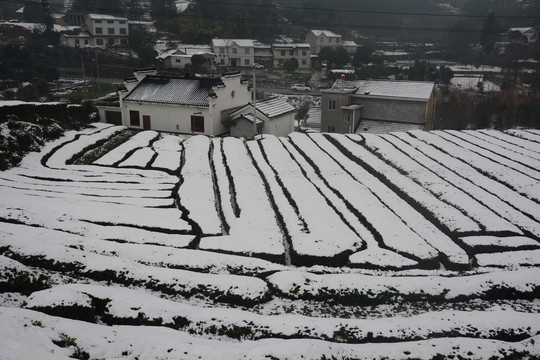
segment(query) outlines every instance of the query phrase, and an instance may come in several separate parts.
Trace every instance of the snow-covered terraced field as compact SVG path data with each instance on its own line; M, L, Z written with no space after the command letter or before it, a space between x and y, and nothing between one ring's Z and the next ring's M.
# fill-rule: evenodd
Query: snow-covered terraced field
M535 130L410 132L379 135L292 134L287 138L268 137L255 141L161 134L154 131L131 133L123 127L98 124L78 132L73 131L24 158L19 167L0 173L0 359L300 359L409 359L460 358L467 359L540 358L540 134Z

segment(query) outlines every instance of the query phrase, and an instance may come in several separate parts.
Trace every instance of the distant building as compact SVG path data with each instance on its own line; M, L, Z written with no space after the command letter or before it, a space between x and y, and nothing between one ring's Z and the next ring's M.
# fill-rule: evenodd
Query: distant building
M342 45L349 55L354 55L358 47L358 45L353 41L342 41Z
M68 32L61 34L60 43L65 46L74 47L81 47L88 46L104 48L108 47L119 46L123 47L128 45L129 31L128 19L126 18L100 14L84 14L84 21L81 25L81 31L73 33ZM66 16L72 22L80 22L82 14L74 13Z
M157 56L155 59L162 63L165 68L174 68L185 69L186 65L192 65L192 57L195 55L201 56L204 61L202 67L209 71L216 69L216 56L212 51L210 46L200 45L178 45L177 49L172 49L164 52Z
M299 69L307 69L311 68L311 48L310 44L306 43L300 44L273 44L272 48L274 60L274 67L283 67L288 60L293 58L297 60L299 65Z
M318 54L322 48L329 47L334 48L342 45L342 39L341 35L336 34L333 32L326 30L310 30L307 34L305 38L306 43L310 44L312 53Z
M375 80L361 80L353 81L337 80L332 88L322 91L321 132L354 133L366 127L363 123L369 121L371 127L373 122L384 123L409 124L417 128L429 128L433 121L435 102L434 82L397 81Z
M219 78L173 77L153 75L155 71L149 70L134 74L137 78L132 79L126 83L127 92L120 94L120 110L123 125L132 128L190 134L219 135L228 131L221 122L230 112L247 104L251 98L251 92L248 88L247 82L242 80L240 74L225 75Z
M88 14L85 19L85 29L91 34L94 39L94 45L98 47L125 46L128 44L129 30L128 19L126 18L102 14Z
M284 100L277 97L272 98L256 102L256 122L258 130L258 134L267 134L277 136L286 136L294 131L294 120L295 108ZM254 129L253 125L254 119L254 111L253 104L250 103L230 113L237 124L230 129L230 135L237 137L254 137Z
M273 58L272 47L273 46L264 44L257 42L255 42L255 49L254 60L255 64L257 64L261 65L265 68L272 68L273 66Z
M538 32L536 28L532 27L525 27L521 28L512 28L507 31L506 35L507 41L511 42L532 43L537 42L538 38Z
M235 68L244 67L252 67L254 63L255 51L255 44L253 40L245 39L212 39L211 46L212 50L217 57L218 65Z

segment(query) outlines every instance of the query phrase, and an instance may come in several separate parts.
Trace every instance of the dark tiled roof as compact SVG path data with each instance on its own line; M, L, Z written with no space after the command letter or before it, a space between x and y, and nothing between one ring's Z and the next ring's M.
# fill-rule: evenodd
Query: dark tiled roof
M224 85L220 78L178 78L159 76L146 76L124 99L124 101L168 104L179 105L186 105L202 107L209 107L208 97L212 97L216 95L212 89L213 86Z

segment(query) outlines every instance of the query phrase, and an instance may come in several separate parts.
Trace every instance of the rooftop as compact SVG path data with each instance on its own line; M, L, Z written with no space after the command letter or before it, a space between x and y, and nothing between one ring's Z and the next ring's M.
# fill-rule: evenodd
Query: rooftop
M323 35L327 37L341 37L341 35L339 35L331 31L325 30L311 30L311 31L315 36L319 36Z
M209 103L208 98L215 95L212 86L224 85L220 78L178 78L161 76L147 75L124 99L124 101L154 103L208 107Z
M127 21L128 19L124 17L120 17L106 14L88 14L88 17L93 20L110 20Z
M284 100L278 97L274 97L266 100L256 102L256 109L270 118L278 116L287 113L295 111L295 108Z
M212 46L222 47L226 47L234 45L236 45L240 47L254 47L255 45L253 40L247 39L213 39L212 42Z
M425 124L416 124L396 122L384 121L366 120L362 120L358 127L356 133L363 133L382 134L392 132L404 132L414 130L424 130Z
M363 96L384 97L398 98L420 100L429 100L435 85L433 82L413 81L400 81L378 80L355 80L351 81L338 79L334 84L331 90L348 90L350 91L355 89L354 94Z

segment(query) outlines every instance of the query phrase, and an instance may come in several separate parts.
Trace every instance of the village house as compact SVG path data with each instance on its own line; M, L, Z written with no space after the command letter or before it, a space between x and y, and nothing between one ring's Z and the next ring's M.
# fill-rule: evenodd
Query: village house
M61 34L60 43L65 46L76 47L93 46L103 48L115 46L127 46L128 42L129 32L128 18L119 17L103 14L86 14L84 17L84 22L80 31L73 33L67 33Z
M310 44L303 43L301 44L273 44L272 48L274 60L274 67L278 68L283 67L285 63L289 60L295 58L298 62L298 69L309 69L311 66L311 48Z
M342 45L342 36L327 30L311 30L306 34L305 40L310 46L313 54L318 54L322 48L328 47L335 48Z
M190 134L217 135L227 133L228 129L222 124L222 120L232 111L247 104L251 98L251 91L248 87L248 82L241 79L241 74L230 74L217 78L155 76L155 69L136 73L136 78L131 79L126 82L126 92L120 94L119 103L119 109L123 125L131 128ZM112 107L108 109L103 107L103 111L114 111ZM117 115L110 114L114 120Z
M178 45L176 49L167 50L156 57L156 60L161 63L164 67L168 68L185 69L186 65L192 65L192 58L195 54L203 60L203 64L200 66L208 71L216 70L216 56L212 51L211 46L201 45Z
M532 27L525 27L521 28L512 28L507 31L506 36L508 42L528 43L528 44L537 42L538 36L538 32L536 28Z
M433 120L435 104L435 84L431 82L409 81L363 80L347 81L339 78L334 84L332 88L322 91L321 131L325 132L348 133L355 133L364 129L368 129L376 124L406 124L412 129L430 129Z
M277 97L273 97L265 100L257 101L255 105L256 111L256 117L257 133L278 136L286 136L294 131L294 120L295 108L284 100ZM235 125L230 128L230 136L241 137L245 137L249 138L254 136L254 128L253 124L254 118L254 103L250 103L230 113L229 115L235 121Z
M235 68L244 67L252 67L254 63L255 49L255 44L253 40L245 39L212 39L211 46L213 52L217 57L218 65Z

